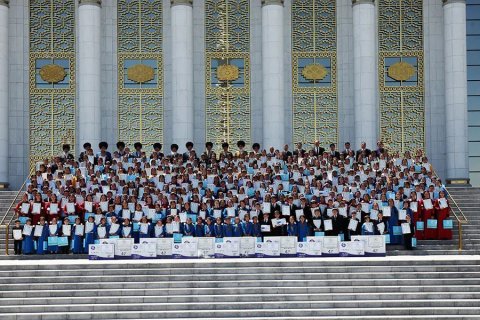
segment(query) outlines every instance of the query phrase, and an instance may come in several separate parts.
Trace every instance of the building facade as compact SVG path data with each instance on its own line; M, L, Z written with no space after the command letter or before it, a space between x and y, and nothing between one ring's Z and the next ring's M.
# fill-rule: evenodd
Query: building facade
M70 143L77 154L88 140L94 147L101 141L108 141L112 147L119 139L130 145L139 140L148 150L154 142L161 142L168 151L170 143L194 142L198 151L206 141L212 141L218 149L224 140L234 145L239 140L278 148L301 141L308 146L318 139L324 146L335 142L341 149L347 140L357 147L364 140L371 149L381 139L391 151L403 152L424 149L439 175L446 180L463 183L469 178L469 162L478 184L478 166L468 152L478 156L480 142L467 138L477 132L469 123L470 114L467 110L466 2L460 0L129 0L0 0L0 139L6 146L0 156L0 182L10 183L12 188L19 188L36 161L60 153L62 144Z

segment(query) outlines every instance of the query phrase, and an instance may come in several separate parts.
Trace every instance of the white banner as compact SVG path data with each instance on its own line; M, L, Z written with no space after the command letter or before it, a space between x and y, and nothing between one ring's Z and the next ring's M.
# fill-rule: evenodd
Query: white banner
M126 238L124 239L103 239L99 242L102 244L114 244L115 250L114 248L115 257L130 258L131 256L131 251L133 242L134 244L134 239L132 238Z
M339 252L339 240L338 236L327 236L323 237L320 237L323 239L322 248L322 254L328 256L338 256Z
M197 243L192 241L192 242L177 243L172 245L172 254L173 258L198 258Z
M240 238L223 238L223 242L215 243L215 257L218 258L239 257L240 255Z
M203 237L201 238L197 238L198 240L197 248L198 250L198 257L201 258L213 258L215 255L215 238L211 237Z
M341 243L340 241L339 252L340 256L363 256L365 255L364 244L360 241L342 241Z
M156 258L156 243L152 243L144 242L146 243L133 244L131 250L132 254L132 258L137 259L151 259Z
M280 237L280 255L283 256L296 256L297 252L297 237L293 236L286 236L284 237Z
M89 260L101 260L114 259L114 254L115 246L112 244L93 244L89 245Z
M310 257L318 257L322 256L323 240L324 237L318 237L310 236L306 238L306 242L304 242L303 256Z
M259 258L268 257L279 257L280 255L280 242L278 241L269 241L265 242L257 242L255 248L255 253L256 257L261 257Z
M156 248L157 257L162 258L171 258L172 256L172 250L173 242L174 244L173 238L156 238L157 247Z
M379 235L375 236L371 235L372 236L351 236L351 241L362 241L364 242L364 246L365 256L385 256L386 252L385 239L383 235Z
M240 256L243 257L254 257L255 255L255 251L256 237L244 237L240 238Z

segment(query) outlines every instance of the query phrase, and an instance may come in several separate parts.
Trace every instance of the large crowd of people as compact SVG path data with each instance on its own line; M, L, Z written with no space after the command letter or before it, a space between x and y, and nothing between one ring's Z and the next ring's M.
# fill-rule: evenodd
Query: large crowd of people
M303 241L308 236L337 235L348 241L352 235L385 235L386 244L403 244L410 249L417 239L452 239L452 221L449 217L449 205L441 180L434 174L432 166L422 151L399 153L389 153L380 140L372 151L363 142L357 151L347 142L343 151L339 151L333 143L325 150L317 140L308 151L299 142L292 151L286 144L281 151L271 148L264 149L256 142L249 151L243 141L238 141L236 153L231 152L228 143L223 143L217 155L211 142L206 143L204 152L196 153L193 143L187 142L185 153L178 153L179 146L173 143L164 155L161 143L153 143L153 152L144 152L142 143L135 143L132 150L122 142L117 142L115 152L110 153L106 142L100 142L98 152L94 151L90 143L83 144L84 150L77 159L71 154L69 145L64 145L60 155L37 164L37 171L30 179L22 199L15 208L16 218L13 234L16 254L73 253L87 253L88 245L105 238L135 238L172 237L176 234L195 237L294 236Z

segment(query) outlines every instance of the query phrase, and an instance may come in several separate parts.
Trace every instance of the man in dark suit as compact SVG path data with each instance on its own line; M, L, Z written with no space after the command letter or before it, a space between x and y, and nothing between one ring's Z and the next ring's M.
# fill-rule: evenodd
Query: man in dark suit
M293 155L292 153L289 149L289 148L288 144L285 144L283 150L283 160L286 161L287 161L288 157L294 156Z
M104 160L104 164L112 161L112 157L110 152L107 151L108 147L108 143L104 141L103 141L99 143L99 147L100 151L101 152L97 153L96 158L103 158Z
M354 151L351 149L351 145L350 142L345 142L345 150L342 151L342 155L343 153L344 157L347 157L351 151Z
M264 212L262 217L260 221L260 225L263 237L272 235L272 228L273 230L272 222L270 218L269 213Z
M315 156L322 156L325 151L325 149L324 148L320 146L320 142L321 141L317 140L314 142L314 146L312 150Z
M300 157L303 157L305 153L305 151L302 147L302 143L300 142L299 141L296 145L296 149L293 151L293 155Z
M210 164L212 159L216 159L216 155L214 151L212 150L213 148L213 143L211 142L206 142L205 147L206 145L206 149L204 153L203 154L202 158L205 158L206 163L209 164Z
M335 158L340 159L340 154L337 150L336 152L336 146L333 142L331 145L330 143L330 147L329 156L332 156L330 157Z
M362 142L361 144L361 148L356 152L356 159L358 159L360 155L363 155L364 158L368 158L370 156L371 152L371 150L366 147L366 142Z
M341 233L345 233L345 222L344 217L338 214L338 209L334 208L336 209L333 209L332 214L333 214L331 218L332 222L332 229L328 235L335 236L339 235Z
M160 143L154 143L153 145L153 149L154 149L150 158L153 158L153 153L156 153L159 159L161 159L165 156L164 155L161 151L162 147L162 144Z
M227 159L231 157L233 157L233 155L229 150L229 144L227 142L223 142L225 143L222 143L222 148L223 150L221 154L222 155Z
M84 151L81 152L79 156L79 162L83 162L83 160L84 156L88 153L87 151L91 149L91 143L87 142L83 144Z
M187 162L189 160L191 153L191 152L193 149L194 143L189 141L189 142L186 143L186 147L187 151L183 153L182 158L183 156L183 162Z

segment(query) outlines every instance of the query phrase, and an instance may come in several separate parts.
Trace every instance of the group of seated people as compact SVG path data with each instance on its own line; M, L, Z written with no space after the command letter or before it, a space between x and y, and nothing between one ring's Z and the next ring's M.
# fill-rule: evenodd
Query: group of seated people
M99 143L99 151L95 153L90 143L84 143L84 150L77 159L70 153L70 145L64 145L62 154L37 164L37 171L30 179L22 199L15 209L17 219L13 228L15 254L74 253L87 253L89 244L104 238L134 238L136 243L141 238L172 237L176 234L198 237L235 237L294 236L303 242L307 236L339 236L347 242L352 235L384 235L387 244L403 244L410 250L417 239L452 239L452 221L449 217L449 205L442 182L434 175L432 167L420 149L412 156L410 152L389 154L380 140L375 150L369 150L364 142L357 151L352 149L349 142L345 143L345 149L340 153L332 143L327 151L315 140L312 150L306 151L300 142L292 152L286 144L282 150L263 149L256 142L248 152L243 141L238 141L236 153L230 152L228 143L222 143L222 152L216 153L212 142L207 142L203 153L197 155L193 143L188 142L184 153L178 153L179 146L172 143L169 153L163 154L161 143L154 143L152 153L144 152L142 143L135 143L132 151L122 141L116 144L117 149L111 155L106 142Z

